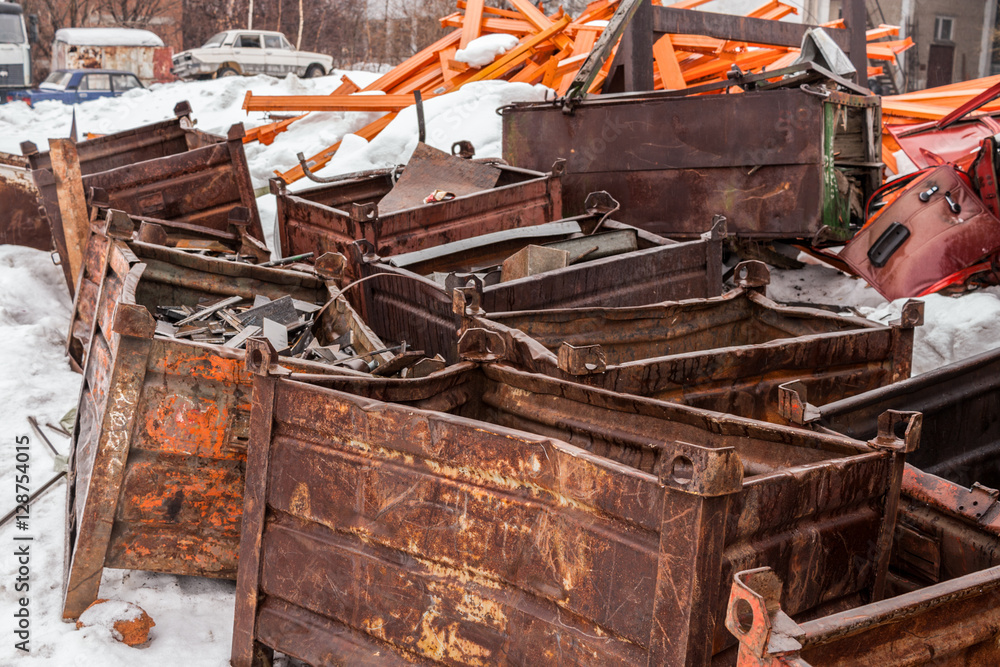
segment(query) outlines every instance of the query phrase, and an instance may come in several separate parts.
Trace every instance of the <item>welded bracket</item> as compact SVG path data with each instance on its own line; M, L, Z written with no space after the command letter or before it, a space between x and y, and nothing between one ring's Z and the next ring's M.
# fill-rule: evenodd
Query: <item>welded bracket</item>
M780 607L782 583L769 566L735 573L725 620L726 627L740 642L740 665L775 665L769 658L797 653L803 647L799 640L805 633Z
M558 366L562 371L571 375L578 375L598 374L606 371L606 355L601 345L574 346L564 341L558 351Z
M802 425L810 423L819 419L820 414L816 407L808 403L806 386L800 379L779 385L778 390L778 410L781 417L791 423Z
M506 342L501 334L480 328L472 328L464 331L461 335L458 342L458 350L459 356L462 360L480 362L487 362L496 361L505 357L507 349Z

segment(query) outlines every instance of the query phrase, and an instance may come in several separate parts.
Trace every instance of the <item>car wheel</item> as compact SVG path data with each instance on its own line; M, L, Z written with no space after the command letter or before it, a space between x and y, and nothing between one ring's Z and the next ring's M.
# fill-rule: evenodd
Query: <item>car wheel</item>
M223 67L218 70L216 74L216 78L220 78L234 76L239 76L239 72L231 67Z
M311 78L323 76L325 75L325 70L321 65L315 64L311 64L307 69L305 75L306 78Z

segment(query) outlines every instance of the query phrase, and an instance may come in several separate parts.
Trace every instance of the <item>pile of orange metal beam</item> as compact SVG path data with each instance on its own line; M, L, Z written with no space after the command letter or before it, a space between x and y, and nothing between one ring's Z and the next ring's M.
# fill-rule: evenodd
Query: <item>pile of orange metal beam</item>
M487 79L546 85L564 95L618 6L617 0L595 0L575 19L560 10L547 16L529 0L509 0L512 11L486 7L483 0L458 0L459 11L442 18L442 25L456 30L411 57L369 85L362 88L345 76L340 86L328 95L256 96L248 91L243 108L247 111L286 112L337 111L385 112L383 116L355 133L370 141L403 109L414 103L414 91L426 99L456 91L466 84ZM694 35L662 35L653 43L654 89L680 89L724 79L734 65L747 72L774 69L791 64L799 55L799 49L726 40ZM517 37L518 45L479 69L456 60L456 53L482 35L501 33ZM868 31L868 58L893 61L898 53L912 46L912 40L874 41L898 34L898 28L884 26ZM269 143L301 115L249 130L246 140ZM778 0L771 0L746 16L759 19L778 20L798 10ZM339 148L339 142L308 158L308 167L313 171L327 164ZM614 58L609 58L587 92L599 93ZM300 165L285 172L275 172L289 184L305 176ZM668 6L681 9L694 9L710 0L683 0ZM828 27L842 27L842 21L830 23Z

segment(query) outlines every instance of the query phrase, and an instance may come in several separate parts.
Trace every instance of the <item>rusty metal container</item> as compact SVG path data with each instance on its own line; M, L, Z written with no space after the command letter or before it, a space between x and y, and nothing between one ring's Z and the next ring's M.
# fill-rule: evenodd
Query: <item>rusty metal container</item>
M380 212L379 204L393 189L399 170L393 168L376 171L330 184L295 192L288 191L281 179L271 179L271 192L277 196L276 242L283 257L314 251L317 257L326 252L346 253L350 244L357 240L366 240L384 257L423 249L492 232L545 223L562 218L561 162L549 162L542 170L534 171L496 164L501 173L494 187L446 201ZM426 190L427 195L440 186L436 181L427 181Z
M48 222L39 210L40 204L37 191L30 175L30 165L26 157L0 152L0 212L0 243L26 246L42 250L52 250L54 246Z
M738 667L913 667L929 665L972 666L1000 664L1000 644L996 640L1000 625L1000 567L994 567L909 593L798 624L781 609L782 581L767 568L740 572L735 576L726 623L731 632L741 640Z
M680 243L637 230L638 250L605 256L505 282L491 282L455 269L497 262L538 239L520 237L513 232L505 243L492 243L488 247L435 257L412 268L452 271L443 285L408 269L394 266L394 258L379 258L365 241L351 246L350 274L357 273L361 282L345 294L373 330L386 341L404 338L413 346L453 361L458 359L456 344L460 320L453 306L453 291L469 284L479 284L481 296L479 303L487 312L594 306L630 306L663 300L713 296L722 292L722 244L726 234L725 220L715 219L712 229L697 240ZM635 228L605 218L607 210L603 209L552 224L575 224L588 233L600 222L603 229L636 232Z
M234 667L266 664L271 648L313 664L364 663L704 665L735 642L722 626L733 573L767 564L791 582L784 602L793 614L815 613L881 596L904 456L919 429L919 415L886 414L880 436L867 443L601 390L524 372L499 364L461 364L417 381L273 374L274 352L260 343L247 356L255 376L232 659ZM893 436L900 421L904 438Z
M905 592L1000 565L1000 466L1000 350L994 350L901 382L827 404L812 397L809 380L783 385L780 398L782 413L790 422L860 438L867 437L877 429L877 415L887 409L910 410L923 412L923 425L920 450L907 457L909 464L904 472L900 516L896 531L890 583L896 591Z
M118 34L111 34L105 29L72 28L57 30L52 44L51 69L103 69L122 70L134 73L146 86L156 82L166 82L174 80L169 67L164 68L163 63L172 63L173 49L167 46L153 33L143 30L130 30L116 29Z
M182 102L178 110L185 113L178 118L76 144L84 190L89 195L94 188L101 190L107 199L101 203L135 216L185 223L223 231L228 230L230 209L242 205L251 212L247 232L261 241L263 236L253 188L242 144L243 130L241 125L233 125L226 139L194 130L187 115L190 109ZM48 152L32 152L32 146L21 146L31 164L33 179L50 222L56 249L64 260L67 255L67 243L51 160ZM71 292L74 286L67 263L63 261Z
M201 257L115 237L117 227L111 219L101 282L94 295L96 304L74 432L67 511L67 552L63 616L74 619L97 597L103 567L145 570L234 579L236 572L250 409L251 375L243 367L245 351L154 335L156 326L149 309L159 304L196 305L202 297L280 295L323 304L329 297L333 284L308 274ZM384 348L343 299L326 308L324 326L335 334L353 330L355 345L368 352ZM314 373L358 373L350 370L285 358L285 366Z
M606 190L623 205L625 222L670 238L689 238L700 233L699 217L705 213L725 215L732 235L752 239L808 239L820 242L848 240L853 234L852 225L863 222L862 205L881 183L880 98L799 86L767 90L766 75L760 76L760 89L737 94L691 95L686 91L605 95L582 101L568 113L554 103L520 103L503 108L503 158L511 164L535 170L557 158L567 159L562 188L568 215L578 214L577 205L589 191Z
M463 326L471 332L492 332L495 341L487 355L499 356L518 368L624 393L655 398L766 421L785 423L778 407L779 386L795 375L807 378L816 396L831 400L857 394L910 377L914 327L922 322L922 302L908 302L900 320L887 327L862 318L841 316L821 310L782 306L765 297L770 274L763 262L749 261L736 266L737 288L720 297L697 299L626 308L574 308L481 314L478 303L483 297L468 289L456 298L456 308L465 314ZM461 357L475 361L484 346L469 336L469 350L458 350Z

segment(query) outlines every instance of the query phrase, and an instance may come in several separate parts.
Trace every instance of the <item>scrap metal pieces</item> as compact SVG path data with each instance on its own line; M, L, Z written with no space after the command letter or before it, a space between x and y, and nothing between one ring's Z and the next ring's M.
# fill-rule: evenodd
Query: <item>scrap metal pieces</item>
M767 562L792 581L786 603L794 615L834 603L878 598L883 582L905 444L886 432L869 444L608 392L521 372L496 364L459 364L420 381L274 375L275 352L255 343L246 363L255 374L232 660L236 667L263 664L272 648L310 663L421 660L450 664L552 661L567 663L704 665L734 642L721 627L731 573Z
M973 187L968 177L951 165L943 165L921 174L906 185L896 198L870 217L866 225L837 256L888 300L907 297L925 296L953 283L961 283L976 271L994 272L1000 252L1000 222Z

